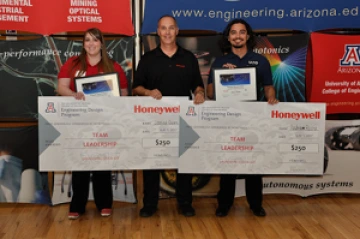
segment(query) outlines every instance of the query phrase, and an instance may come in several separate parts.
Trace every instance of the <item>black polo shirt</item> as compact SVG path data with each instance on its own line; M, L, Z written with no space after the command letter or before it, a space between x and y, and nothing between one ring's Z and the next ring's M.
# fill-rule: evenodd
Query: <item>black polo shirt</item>
M263 95L261 91L264 86L273 85L271 68L268 60L263 56L250 50L241 58L232 52L229 53L220 57L217 57L211 67L211 68L208 80L208 84L213 83L213 70L219 68L223 68L223 64L230 63L237 66L237 68L246 67L256 67L257 91L258 100L260 100L261 95Z
M144 54L139 62L133 84L133 89L139 86L143 86L145 88L150 90L157 89L161 92L163 96L187 96L191 97L191 93L198 87L204 87L199 68L198 62L193 53L179 46L175 54L171 57L165 55L159 46L155 49Z

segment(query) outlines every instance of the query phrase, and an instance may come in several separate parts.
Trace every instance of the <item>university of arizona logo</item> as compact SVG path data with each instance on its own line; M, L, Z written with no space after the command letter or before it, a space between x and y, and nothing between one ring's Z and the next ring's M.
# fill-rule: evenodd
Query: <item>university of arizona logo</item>
M195 107L193 106L189 106L186 114L188 116L196 116L197 115L195 111Z
M340 61L340 66L360 66L360 44L346 44L345 47L345 52L343 57Z
M48 102L47 107L45 111L47 113L56 113L56 110L54 106L54 102Z

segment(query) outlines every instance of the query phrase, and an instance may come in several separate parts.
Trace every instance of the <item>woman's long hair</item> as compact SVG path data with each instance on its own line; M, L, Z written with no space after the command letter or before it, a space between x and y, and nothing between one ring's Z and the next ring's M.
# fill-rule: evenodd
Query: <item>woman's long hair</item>
M92 28L85 31L83 38L83 46L84 46L85 41L85 37L88 33L92 36L93 36L101 42L101 49L100 51L101 55L101 59L99 63L98 64L98 68L99 72L101 71L105 73L112 72L114 72L113 60L110 59L107 53L107 52L104 39L102 32L98 29L96 28ZM87 68L87 59L86 61L87 54L84 47L83 47L81 53L73 62L73 65L70 70L71 73L76 73L73 71L79 71L79 75L80 75L85 72L86 72Z

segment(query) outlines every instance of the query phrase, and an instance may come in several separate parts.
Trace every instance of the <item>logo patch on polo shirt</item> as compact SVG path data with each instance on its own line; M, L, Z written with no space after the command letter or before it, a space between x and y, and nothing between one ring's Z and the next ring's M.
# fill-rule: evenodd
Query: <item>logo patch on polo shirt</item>
M258 65L258 61L248 61L248 64L251 65Z
M183 68L185 68L185 65L177 64L176 63L176 67Z
M86 72L80 72L80 70L77 70L75 73L75 77L85 77L86 76Z

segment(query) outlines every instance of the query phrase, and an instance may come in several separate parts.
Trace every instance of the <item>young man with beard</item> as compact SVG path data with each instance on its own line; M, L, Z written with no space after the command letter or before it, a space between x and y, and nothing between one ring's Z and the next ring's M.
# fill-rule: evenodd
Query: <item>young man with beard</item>
M245 67L256 67L257 91L258 100L259 100L260 92L263 88L266 99L269 104L275 104L279 101L276 98L275 90L273 86L271 69L268 61L265 57L253 52L253 48L255 45L254 35L251 27L247 22L241 19L235 19L228 24L223 33L222 46L223 56L217 58L212 65L208 81L207 95L210 99L214 99L213 73L213 69L220 68L227 68L231 69ZM216 216L222 217L227 215L234 201L235 191L235 184L237 175L222 174L220 181L220 189L217 196L218 202L218 207L216 211ZM262 192L263 188L262 177L261 175L242 175L245 177L246 193L247 200L254 215L259 216L265 216L266 212L262 206Z
M166 15L159 19L157 29L157 33L160 40L160 45L155 49L144 54L138 65L133 85L133 94L141 96L150 96L159 100L164 96L186 96L190 98L192 92L194 96L193 103L199 104L204 102L204 92L203 83L200 72L198 62L193 53L183 48L176 43L176 38L179 31L176 21L172 16ZM159 194L160 174L160 170L143 170L144 196L143 202L144 206L140 211L140 217L150 217L156 212L157 208ZM181 213L185 216L195 216L195 211L192 206L192 174L177 174L176 191L176 195Z

